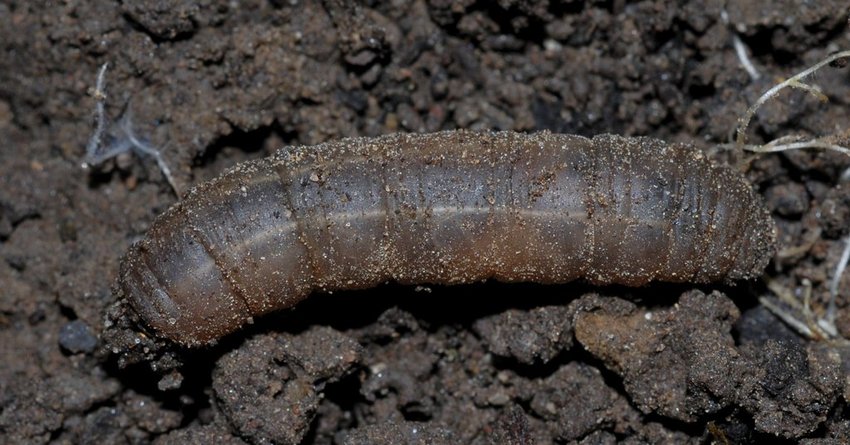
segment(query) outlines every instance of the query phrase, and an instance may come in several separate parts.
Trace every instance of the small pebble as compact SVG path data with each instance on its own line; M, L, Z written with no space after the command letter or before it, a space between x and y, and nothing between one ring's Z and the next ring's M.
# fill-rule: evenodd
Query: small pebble
M90 353L94 351L98 342L97 338L87 324L80 320L74 320L61 328L59 335L59 344L65 350L71 353Z

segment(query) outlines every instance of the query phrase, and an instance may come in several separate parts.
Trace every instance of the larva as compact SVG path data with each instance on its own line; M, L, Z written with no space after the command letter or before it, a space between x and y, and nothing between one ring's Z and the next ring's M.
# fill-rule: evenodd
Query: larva
M642 285L651 281L707 283L758 277L774 252L775 226L766 208L740 172L712 163L694 148L652 139L602 135L589 139L580 136L540 133L450 131L431 134L397 134L374 138L354 138L313 146L284 149L267 158L243 163L197 188L155 220L145 239L132 246L122 263L118 288L155 334L189 346L208 343L239 328L257 315L293 306L314 291L368 288L384 282L453 284L492 279L505 282L563 283L582 278L594 284Z

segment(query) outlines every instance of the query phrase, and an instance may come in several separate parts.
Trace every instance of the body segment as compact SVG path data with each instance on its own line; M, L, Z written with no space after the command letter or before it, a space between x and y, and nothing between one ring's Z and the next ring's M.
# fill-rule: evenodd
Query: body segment
M120 287L132 306L157 334L186 345L205 344L239 328L254 316L292 306L314 291L366 288L385 282L448 284L466 283L490 279L508 282L562 283L583 278L595 284L641 285L653 281L692 282L731 281L758 276L773 253L774 225L766 210L740 173L711 163L693 148L649 139L603 135L591 139L568 135L453 131L422 135L392 135L376 138L355 138L315 146L284 149L268 158L239 165L218 178L199 187L155 221L146 239L133 246L122 264Z

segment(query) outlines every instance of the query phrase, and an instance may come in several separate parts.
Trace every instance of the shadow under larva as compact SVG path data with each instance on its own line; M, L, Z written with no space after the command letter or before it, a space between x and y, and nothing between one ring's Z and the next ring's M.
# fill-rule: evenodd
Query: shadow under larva
M315 291L368 288L389 281L413 284L460 284L490 279L507 282L563 283L582 278L594 284L642 285L651 281L692 282L734 281L759 276L775 250L775 226L763 203L738 171L711 163L694 148L653 139L603 135L588 139L580 136L540 133L450 131L431 134L397 134L374 138L353 138L319 145L283 149L267 158L242 164L194 190L155 221L146 238L133 246L122 263L118 287L132 307L156 334L189 347L209 343L247 323L252 317L292 306Z

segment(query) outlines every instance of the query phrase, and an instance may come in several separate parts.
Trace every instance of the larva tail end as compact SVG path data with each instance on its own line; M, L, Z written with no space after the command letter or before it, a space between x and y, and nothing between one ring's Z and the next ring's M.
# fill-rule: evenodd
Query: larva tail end
M761 206L761 211L750 211L750 217L744 228L745 232L742 236L739 248L738 260L727 276L726 282L754 279L762 276L766 267L777 251L777 231L775 223L766 207ZM758 200L757 196L753 198Z

